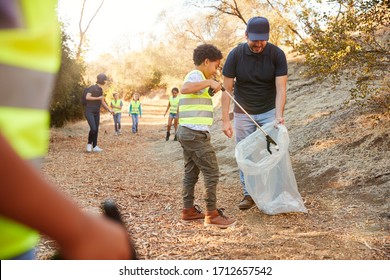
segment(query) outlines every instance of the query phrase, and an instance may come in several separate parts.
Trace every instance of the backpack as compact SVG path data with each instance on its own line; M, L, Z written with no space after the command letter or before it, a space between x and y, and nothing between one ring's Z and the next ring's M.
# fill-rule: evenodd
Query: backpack
M81 98L81 104L84 106L88 105L87 104L86 96L89 91L90 87L86 87L83 91Z

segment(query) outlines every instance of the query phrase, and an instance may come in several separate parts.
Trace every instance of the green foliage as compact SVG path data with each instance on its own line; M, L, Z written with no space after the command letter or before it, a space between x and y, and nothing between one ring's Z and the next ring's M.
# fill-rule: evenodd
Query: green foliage
M50 106L51 125L57 127L61 127L69 121L73 121L81 119L83 116L83 109L81 103L81 97L84 87L82 80L82 76L84 69L82 65L76 61L76 59L72 58L72 54L68 46L69 39L68 35L62 32L62 58L60 70L58 74L56 84L53 93Z
M326 1L338 8L329 12L315 11L313 7L302 9L299 20L303 23L309 38L297 44L293 47L301 54L305 55L307 67L307 75L319 77L320 80L330 76L337 85L342 75L355 82L356 86L351 89L351 101L363 105L368 103L378 105L383 109L390 111L389 93L390 89L388 80L390 52L389 36L390 32L390 18L386 1L378 1L354 0L344 1Z

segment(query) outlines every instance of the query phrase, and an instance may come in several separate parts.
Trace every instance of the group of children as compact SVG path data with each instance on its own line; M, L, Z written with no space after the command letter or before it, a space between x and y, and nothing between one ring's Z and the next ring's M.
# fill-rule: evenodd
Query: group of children
M142 116L142 106L140 101L139 98L140 97L138 93L135 93L131 102L130 101L129 110L129 116L131 116L132 120L132 133L137 133L138 131L139 118L143 117ZM114 99L112 100L110 105L112 109L113 113L114 125L115 131L115 135L119 135L122 134L121 127L121 117L123 104L122 100L118 97L118 93L114 92L113 95Z
M176 135L178 124L178 118L179 90L176 86L171 90L172 96L170 96L167 108L164 114L164 118L169 110L168 122L166 136L166 141L168 141L171 134L170 131L173 124L174 127L175 134L174 141L177 141L177 137ZM114 92L113 95L113 99L110 104L114 121L115 135L122 135L121 126L121 119L123 104L122 100L118 97L118 93ZM132 132L137 134L139 120L142 116L142 105L139 99L139 94L135 93L129 107L129 114L132 118Z

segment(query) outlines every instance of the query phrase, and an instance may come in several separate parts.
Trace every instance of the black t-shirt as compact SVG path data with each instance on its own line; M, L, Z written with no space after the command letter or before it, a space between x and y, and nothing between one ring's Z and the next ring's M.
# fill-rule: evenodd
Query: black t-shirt
M287 61L284 52L278 47L268 42L263 52L258 54L251 52L247 43L243 43L234 48L229 54L223 68L223 75L229 78L235 78L234 95L237 102L250 114L262 114L275 108L276 88L275 81L275 77L287 75ZM242 113L241 109L235 105L234 111L238 113Z
M96 84L89 87L88 92L91 93L92 97L99 97L103 95L103 91L101 87L98 85ZM87 100L87 105L85 106L91 109L95 109L100 110L100 109L102 102L101 100Z

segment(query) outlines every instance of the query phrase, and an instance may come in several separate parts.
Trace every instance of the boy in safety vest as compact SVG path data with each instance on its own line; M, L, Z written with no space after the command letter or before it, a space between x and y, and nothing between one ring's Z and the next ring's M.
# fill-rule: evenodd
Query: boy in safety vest
M164 118L167 113L169 109L169 115L167 129L166 137L166 141L168 141L169 140L171 127L173 122L175 134L174 141L177 141L177 137L176 135L178 124L178 116L177 112L178 110L179 96L178 98L179 91L177 87L175 87L171 89L172 96L169 97L169 100L167 108L164 114Z
M115 130L115 135L120 135L121 133L121 116L123 104L122 100L118 98L118 93L113 93L114 100L111 101L111 104L110 104L113 111L114 126Z
M132 257L129 249L127 231L119 225L105 218L101 218L84 212L67 196L59 191L58 188L45 181L39 170L43 159L47 151L49 140L49 116L48 107L51 93L60 64L60 32L56 15L56 0L2 0L0 4L0 158L0 259L35 259L35 248L39 242L40 232L56 240L61 250L62 257L69 259L127 259Z
M213 122L213 107L212 100L208 92L209 87L216 93L221 89L221 85L216 81L212 79L219 67L222 56L221 51L214 46L209 44L204 44L197 47L193 53L193 59L196 69L188 73L181 88L181 96L179 102L179 125L177 136L183 149L185 168L183 183L183 200L182 221L187 222L195 220L204 219L204 226L215 226L221 228L227 228L236 224L235 219L225 216L221 209L217 209L216 204L217 200L216 195L216 190L219 179L219 169L214 148L211 144L209 128ZM206 211L204 215L198 205L194 204L194 189L201 171L204 174Z
M142 116L142 108L141 104L139 100L139 94L134 92L133 99L130 103L129 110L129 116L133 117L132 118L132 131L133 133L137 133L138 132L138 128L139 118L143 117Z

